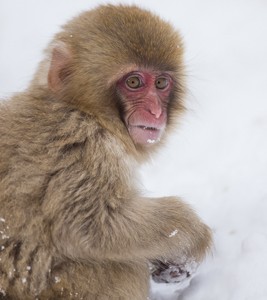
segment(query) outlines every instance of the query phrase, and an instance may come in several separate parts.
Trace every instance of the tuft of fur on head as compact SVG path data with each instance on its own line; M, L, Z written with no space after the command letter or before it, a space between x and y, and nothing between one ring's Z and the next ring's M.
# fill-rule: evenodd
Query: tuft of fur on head
M179 34L169 23L162 20L157 16L135 6L115 5L104 5L83 13L66 24L61 32L57 34L47 50L48 56L40 65L34 81L43 86L47 85L47 74L51 60L52 51L57 47L71 56L70 62L65 69L64 87L57 96L83 111L96 115L99 121L103 126L112 131L116 129L124 143L129 145L129 149L133 148L133 144L128 134L125 134L125 128L120 115L120 105L115 87L116 81L126 69L130 71L140 68L171 72L174 80L174 87L169 106L166 132L170 131L179 118L180 114L184 110L183 101L185 88L184 87L183 44ZM158 147L158 144L148 148L138 145L134 147L139 153L145 154Z

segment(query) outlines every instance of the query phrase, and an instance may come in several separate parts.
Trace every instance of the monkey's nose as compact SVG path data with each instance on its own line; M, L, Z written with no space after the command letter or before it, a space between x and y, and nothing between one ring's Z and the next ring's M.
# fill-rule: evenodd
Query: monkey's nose
M152 111L152 113L155 117L157 119L161 116L161 112L153 113Z
M155 90L150 90L147 95L146 105L147 111L157 119L159 119L162 114L162 103L160 98Z
M158 104L154 105L156 104L152 105L149 108L149 112L157 119L161 116L162 112L162 109L160 105Z

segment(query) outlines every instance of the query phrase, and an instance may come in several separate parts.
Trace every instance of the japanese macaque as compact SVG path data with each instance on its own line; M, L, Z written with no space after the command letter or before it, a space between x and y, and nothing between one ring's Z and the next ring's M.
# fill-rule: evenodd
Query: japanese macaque
M211 233L189 206L177 197L147 198L142 196L135 173L138 165L147 159L161 145L183 111L184 82L183 47L179 34L166 22L149 12L133 6L120 6L106 5L84 13L66 24L47 49L45 58L41 63L28 89L1 103L0 114L0 299L80 299L101 300L108 299L143 300L148 298L150 271L156 279L160 272L185 261L201 262L211 245Z

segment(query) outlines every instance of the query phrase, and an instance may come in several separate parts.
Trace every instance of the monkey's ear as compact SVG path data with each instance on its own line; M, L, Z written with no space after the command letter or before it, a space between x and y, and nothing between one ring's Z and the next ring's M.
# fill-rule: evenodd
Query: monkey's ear
M69 67L70 65L71 59L71 55L70 51L64 43L61 43L57 45L52 49L51 61L48 73L48 86L52 91L57 92L61 90L64 84L64 81L70 73Z

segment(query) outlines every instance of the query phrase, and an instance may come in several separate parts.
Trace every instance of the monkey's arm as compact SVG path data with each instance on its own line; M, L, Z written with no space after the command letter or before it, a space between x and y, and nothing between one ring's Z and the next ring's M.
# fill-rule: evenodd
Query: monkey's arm
M137 251L149 259L154 258L165 260L186 257L199 261L203 258L210 246L211 242L211 237L209 228L204 224L201 221L188 205L178 198L174 197L155 198L144 198L134 199L125 210L122 220L129 229L129 244L134 241L135 245L132 249L133 252Z
M60 252L65 255L79 259L90 257L99 260L107 259L124 260L135 259L162 260L172 260L187 257L199 261L203 258L210 246L211 242L211 234L209 228L201 222L195 213L185 204L179 199L172 197L155 199L145 198L133 199L125 201L118 209L113 210L109 207L96 207L89 209L72 206L72 210L63 222L54 223L52 226L52 234L54 241Z

